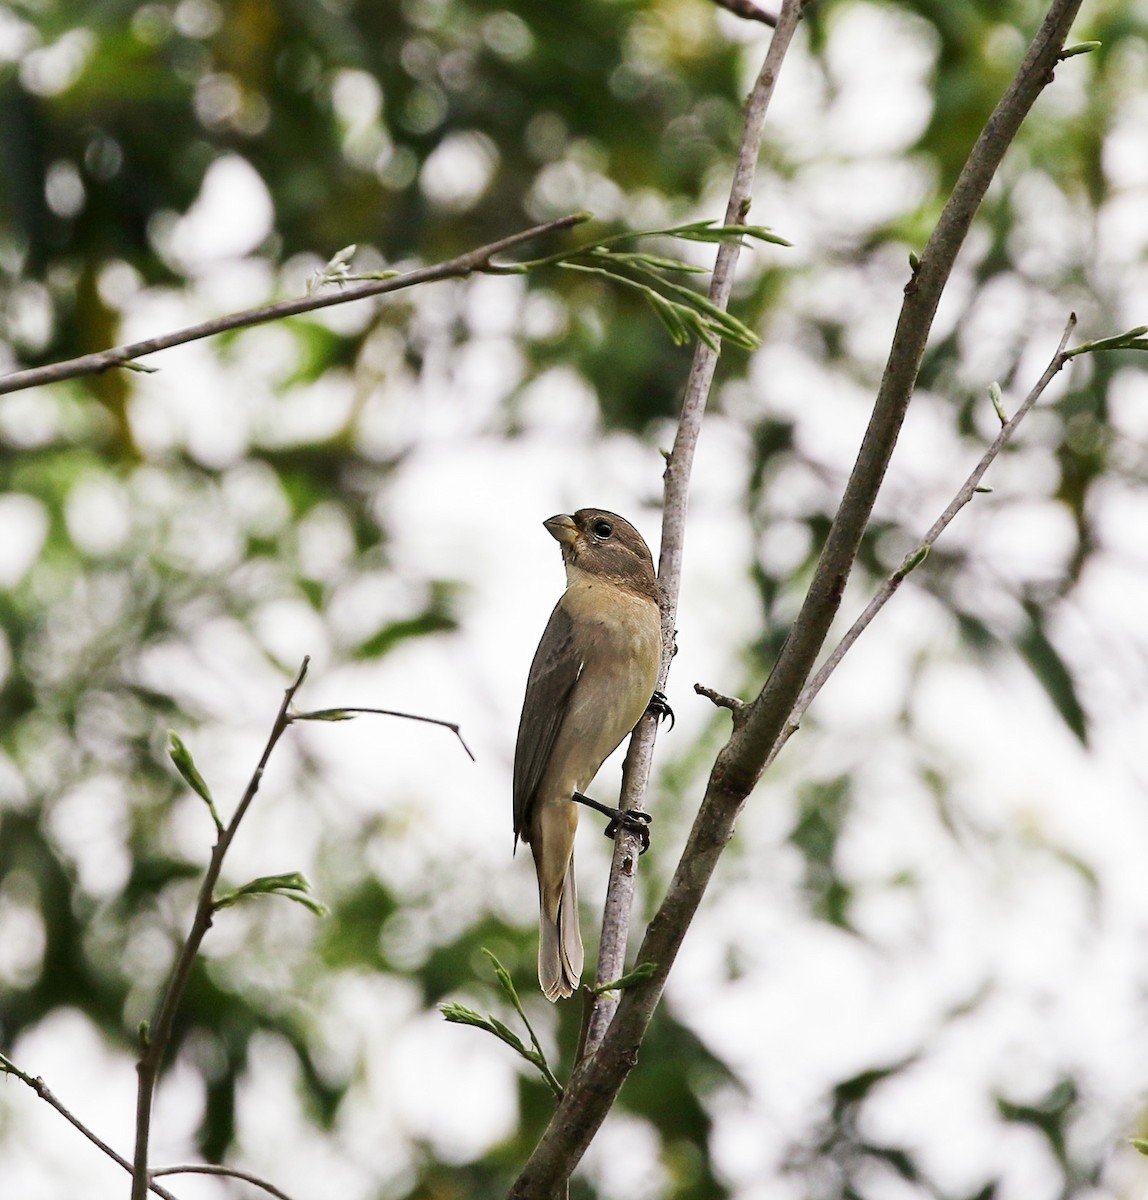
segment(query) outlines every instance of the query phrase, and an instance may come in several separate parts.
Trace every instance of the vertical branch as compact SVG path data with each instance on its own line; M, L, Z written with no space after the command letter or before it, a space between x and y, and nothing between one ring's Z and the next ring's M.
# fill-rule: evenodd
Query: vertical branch
M688 491L694 457L719 353L699 339L695 351L673 447L665 468L662 537L658 571L662 609L663 656L657 688L664 689L675 647L674 640L683 559ZM724 223L730 226L746 223L767 111L778 75L807 0L785 0L762 67L746 105L744 123ZM624 974L629 925L636 883L638 837L621 827L616 838L604 912L596 980L599 987ZM642 809L650 775L657 720L648 713L640 722L631 739L624 766L621 807ZM725 311L732 289L741 242L733 240L719 244L709 292L711 302ZM601 1042L618 1003L617 993L603 993L594 998L585 1041L585 1055L591 1055Z
M305 658L293 683L287 688L260 760L228 825L219 832L199 893L191 928L180 951L155 1018L144 1035L144 1051L138 1063L136 1130L131 1200L145 1200L149 1185L148 1156L153 1098L160 1067L169 1044L176 1014L181 1003L201 944L212 923L215 910L214 891L225 857L239 826L259 788L266 765L277 743L291 721L290 706L307 673L310 658Z

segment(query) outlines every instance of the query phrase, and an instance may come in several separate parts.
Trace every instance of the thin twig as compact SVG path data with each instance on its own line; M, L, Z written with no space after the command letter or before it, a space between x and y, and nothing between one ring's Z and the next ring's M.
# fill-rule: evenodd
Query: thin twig
M834 616L911 397L934 312L975 213L1023 119L1049 81L1081 0L1053 0L1024 60L974 146L911 279L869 425L817 567L810 590L770 678L715 761L699 811L665 897L644 936L637 960L657 964L650 982L626 989L596 1053L584 1057L569 1080L563 1102L510 1191L513 1200L536 1200L558 1193L609 1111L633 1065L673 964L721 855L732 836L734 823L811 671ZM795 5L786 2L781 10L777 38Z
M777 27L778 21L777 15L759 8L752 0L714 0L715 4L742 18L760 22L773 27Z
M1045 370L1011 419L1006 420L999 433L953 499L912 551L907 554L900 567L886 579L862 612L803 690L767 760L767 766L797 729L804 714L849 650L872 621L957 515L973 498L984 475L1013 435L1020 423L1072 356L1065 348L1078 320L1073 313L1067 323L1056 351Z
M41 1077L33 1077L19 1068L5 1056L0 1055L0 1072L14 1076L23 1082L60 1114L105 1155L129 1173L133 1171L132 1163L113 1149L73 1114L54 1094ZM149 1189L165 1200L176 1200L175 1196L160 1185L152 1182Z
M476 761L475 756L461 734L460 726L456 723L441 719L397 710L369 707L342 707L338 708L291 714L291 720L338 721L357 714L370 714L390 716L437 725L452 731L472 761Z
M270 304L213 319L157 337L81 356L65 361L19 371L0 377L0 395L16 391L121 367L142 356L235 329L239 329L395 291L430 282L463 277L476 273L503 273L506 269L493 263L494 256L533 239L577 225L589 219L589 213L576 213L552 220L477 248L445 262L386 278L363 282L337 290Z
M201 944L212 923L215 908L214 889L220 874L224 858L249 807L258 791L266 765L277 743L291 722L289 711L295 694L305 679L310 659L305 657L294 681L286 690L263 752L230 822L218 835L200 889L190 931L181 948L155 1018L147 1029L143 1053L137 1065L138 1085L132 1200L144 1200L148 1186L148 1154L153 1097L158 1074L170 1040L176 1014L181 1003Z
M969 155L909 281L888 358L866 432L815 569L808 593L764 688L715 766L724 791L744 797L754 787L822 648L837 610L907 410L937 306L976 212L1004 156L1037 98L1052 80L1060 51L1082 0L1054 0L1012 82L990 116Z
M251 1184L265 1191L279 1200L293 1200L288 1194L265 1180L253 1174L225 1166L210 1164L183 1164L154 1169L150 1172L152 1179L162 1176L178 1174L200 1174L235 1178Z
M663 656L657 688L664 692L674 651L674 638L683 559L688 488L696 447L719 353L700 339L696 346L673 447L665 467L662 536L658 571L662 610ZM744 225L749 209L756 166L759 157L766 115L778 74L803 11L804 0L792 0L784 6L756 83L746 103L745 118L724 222L725 226ZM624 975L639 846L637 836L621 826L617 835L604 909L595 984L596 988ZM643 810L649 780L658 718L647 714L632 736L624 763L621 808ZM741 246L737 239L719 245L709 291L710 302L721 310L727 309ZM586 1033L584 1055L592 1055L600 1043L620 1000L617 991L601 991L595 995Z
M737 698L726 695L699 683L694 683L694 692L709 700L717 707L727 709L735 715L739 714L747 707L747 703Z

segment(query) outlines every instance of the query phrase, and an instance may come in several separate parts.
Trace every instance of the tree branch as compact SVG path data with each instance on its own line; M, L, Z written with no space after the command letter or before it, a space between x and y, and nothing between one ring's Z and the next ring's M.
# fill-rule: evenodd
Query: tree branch
M132 1200L145 1200L149 1179L147 1163L153 1098L157 1077L170 1040L175 1017L182 1000L200 946L212 923L215 910L214 891L225 857L239 826L258 790L270 755L291 721L289 710L295 694L305 679L310 659L305 657L296 678L286 690L260 760L228 825L219 832L200 889L191 928L182 946L157 1013L145 1035L144 1051L137 1065L138 1085Z
M767 759L767 767L799 726L802 717L849 650L915 567L919 565L940 536L958 514L973 498L984 475L1011 438L1022 420L1040 398L1048 386L1074 355L1065 349L1077 320L1073 313L1067 323L1056 351L1045 370L1011 419L1005 421L999 433L953 499L916 546L905 558L900 567L887 578L826 660L802 691Z
M256 894L280 894L302 903L321 916L326 911L310 898L308 882L298 873L263 877L231 893L217 897L215 890L227 852L260 786L264 770L281 736L292 723L301 720L339 721L360 713L395 716L450 728L470 757L474 757L455 723L394 710L363 707L334 708L304 713L292 712L293 701L306 676L310 659L305 657L295 678L285 692L264 750L229 823L223 827L210 796L210 792L181 740L172 734L173 761L185 779L209 806L218 836L200 887L191 928L180 950L153 1023L142 1032L143 1052L137 1066L138 1077L135 1151L134 1156L132 1200L144 1200L149 1178L147 1163L152 1107L157 1078L170 1041L173 1025L201 945L217 911L244 896ZM201 1170L207 1173L236 1175L282 1196L262 1181L228 1169L180 1167L179 1171Z
M338 721L352 719L355 715L364 714L394 716L418 722L433 724L452 731L472 761L476 761L474 754L465 740L457 723L437 718L395 710L370 707L343 707L302 713L291 714L291 721Z
M1082 0L1054 0L1009 88L988 119L961 172L909 283L868 428L814 573L810 589L762 693L752 705L745 723L718 756L714 779L721 791L743 799L757 782L773 746L806 681L836 613L865 528L907 410L937 305L980 203L1020 125L1047 84L1051 83L1058 56Z
M5 1056L0 1055L0 1073L11 1075L21 1080L61 1115L86 1138L108 1157L130 1174L133 1170L132 1163L113 1149L73 1114L54 1094L41 1077L33 1077L19 1068ZM172 1193L153 1181L148 1187L164 1200L176 1200Z
M626 990L596 1052L582 1060L569 1081L563 1102L509 1193L518 1200L553 1196L564 1183L607 1114L631 1068L671 968L744 801L756 783L809 674L835 614L910 399L937 304L976 211L1009 145L1051 75L1081 0L1054 0L1018 71L973 148L905 292L901 314L866 434L818 563L811 587L770 678L716 759L702 804L665 898L645 934L637 960L657 965L651 981ZM667 510L662 565L672 576L680 559L680 519L684 505L673 515ZM778 34L797 5L786 3L779 19ZM667 500L674 482L674 458L667 471Z
M662 538L658 570L662 609L663 656L657 688L664 691L674 651L674 638L681 576L689 482L698 438L718 359L718 351L700 340L696 346L674 443L665 468ZM804 8L804 0L792 0L784 5L761 70L746 105L744 125L724 221L725 226L743 225L750 207L752 187L763 134L765 118L779 72ZM621 826L617 834L605 904L595 986L600 986L623 975L636 879L638 837ZM642 809L647 791L658 719L647 713L632 736L624 764L621 808ZM709 290L710 302L722 310L727 309L741 244L736 240L720 244ZM594 996L583 1053L591 1055L601 1042L620 999L614 991Z
M751 0L714 0L715 4L742 18L759 22L774 27L778 25L778 16L760 8Z
M239 1179L252 1184L280 1200L291 1200L290 1196L272 1184L251 1173L220 1165L208 1164L183 1164L154 1169L151 1173L152 1179L163 1176L178 1174L200 1174Z
M476 273L502 273L506 269L493 263L494 256L530 240L583 223L591 217L588 213L576 213L547 222L469 251L449 261L385 278L362 282L331 291L266 305L210 320L157 337L85 355L61 362L15 372L0 377L0 395L41 385L101 372L127 364L142 356L221 333L404 289L425 283L467 276Z

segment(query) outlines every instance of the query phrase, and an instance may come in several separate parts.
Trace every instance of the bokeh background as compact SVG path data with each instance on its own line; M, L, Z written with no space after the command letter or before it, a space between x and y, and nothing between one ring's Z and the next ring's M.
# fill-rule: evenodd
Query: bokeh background
M460 722L477 764L442 730L379 718L293 728L280 746L225 871L228 882L303 869L331 916L266 898L221 913L194 977L156 1109L155 1161L222 1160L272 1178L298 1200L499 1195L548 1119L550 1096L493 1038L443 1022L435 1005L452 998L509 1018L480 950L490 947L513 972L549 1052L567 1070L579 1016L536 992L533 871L511 852L509 773L525 671L563 575L542 519L587 503L622 511L657 545L660 472L689 362L638 299L602 281L553 270L437 285L164 352L150 366L0 397L0 1048L123 1151L131 1145L136 1027L152 1012L212 842L210 818L166 760L167 729L180 731L226 812L244 789L285 686L307 653L313 664L299 704L396 707ZM1120 1198L1148 1194L1148 1174L1127 1141L1148 1126L1148 803L1148 387L1142 362L1129 352L1077 359L1027 421L978 496L849 657L747 806L634 1073L574 1183L574 1197ZM432 262L564 212L589 208L606 231L721 216L744 96L769 34L700 0L291 0L50 0L0 5L0 359L7 370L61 359L301 291L328 258L353 243L360 271ZM907 276L966 153L1041 17L1037 3L826 0L811 6L777 88L752 216L794 243L744 253L734 309L763 339L760 351L725 350L695 472L671 699L679 724L658 736L654 848L643 861L639 915L656 906L729 723L691 684L750 695L762 684L799 602L866 419ZM1011 411L1049 360L1071 310L1088 338L1148 322L1148 19L1135 0L1089 0L1074 35L1103 45L1061 65L991 189L942 305L906 428L844 604L847 622L953 495L998 426L986 388L997 379ZM0 1086L1 1191L20 1200L123 1196L127 1179L19 1082ZM586 823L577 852L591 946L610 848ZM252 1195L244 1184L172 1179L181 1198ZM619 777L612 760L594 788L605 799Z

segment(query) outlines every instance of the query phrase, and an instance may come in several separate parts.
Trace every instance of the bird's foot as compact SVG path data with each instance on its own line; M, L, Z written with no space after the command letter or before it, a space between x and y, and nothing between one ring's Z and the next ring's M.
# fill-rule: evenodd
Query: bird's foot
M612 839L616 836L619 827L624 828L638 837L640 844L640 854L646 853L650 846L650 833L649 828L652 818L650 814L641 810L634 809L618 810L616 814L607 825L604 831L605 836Z
M649 825L652 820L651 815L641 810L612 808L588 797L575 791L572 796L573 800L591 808L610 818L603 834L613 840L620 826L637 836L640 842L640 853L644 854L650 847Z
M660 691L655 691L652 696L647 706L647 711L651 712L660 722L669 718L671 731L676 721L673 711L664 693Z

